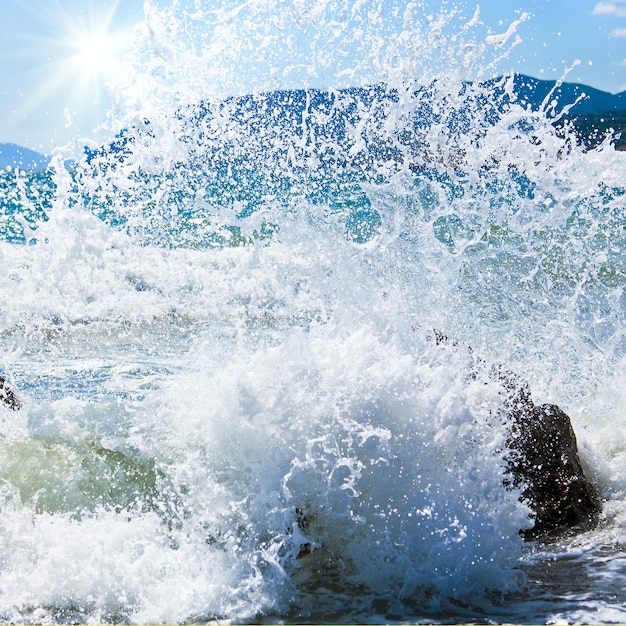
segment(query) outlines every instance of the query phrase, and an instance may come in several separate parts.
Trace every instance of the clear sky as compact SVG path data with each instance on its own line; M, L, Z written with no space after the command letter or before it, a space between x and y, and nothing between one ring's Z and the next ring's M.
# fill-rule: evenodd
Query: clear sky
M73 138L89 136L93 129L103 120L111 104L110 87L121 88L122 60L135 27L144 21L143 0L0 0L0 142L14 142L45 153ZM568 75L566 80L583 83L614 93L626 89L626 0L421 0L434 9L456 6L469 20L474 14L476 6L480 7L479 23L472 31L475 38L505 32L511 23L526 12L531 16L517 27L517 32L522 41L494 72L516 71L542 78L561 78L567 68L580 61ZM175 6L180 2L192 8L209 10L220 5L221 0L148 0L159 7ZM366 3L370 0L334 0L336 5ZM327 0L291 0L295 3L313 6ZM247 1L228 0L230 7Z

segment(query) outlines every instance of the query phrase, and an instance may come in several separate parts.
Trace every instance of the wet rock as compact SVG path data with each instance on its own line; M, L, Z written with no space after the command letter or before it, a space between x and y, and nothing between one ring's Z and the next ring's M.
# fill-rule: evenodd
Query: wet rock
M521 489L521 501L527 504L533 513L534 525L531 529L520 531L525 538L531 539L554 533L583 530L590 527L597 521L601 508L600 498L596 488L586 475L581 463L575 434L569 416L554 404L534 405L528 383L516 374L499 366L493 366L488 369L488 378L501 386L504 400L504 412L503 421L507 429L506 448L504 455L506 465L504 483L505 487ZM471 349L466 347L469 359L470 377L475 378L488 367L483 360L475 356ZM436 343L460 347L459 342L452 342L442 333L436 330L434 334Z
M527 383L512 373L494 367L492 376L502 383L505 390L508 433L505 458L507 463L505 485L522 488L522 501L528 504L534 515L534 527L521 533L527 538L535 538L539 536L566 530L583 530L596 523L601 507L600 498L596 488L586 476L580 460L576 438L569 416L557 406L552 404L534 405Z
M0 403L6 407L14 411L20 409L22 405L22 402L17 394L16 389L2 377L0 377Z

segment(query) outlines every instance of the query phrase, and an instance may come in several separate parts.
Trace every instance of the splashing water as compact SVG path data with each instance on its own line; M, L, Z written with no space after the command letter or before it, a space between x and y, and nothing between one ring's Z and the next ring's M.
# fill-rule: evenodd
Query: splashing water
M546 111L533 112L515 99L512 77L484 82L517 40L518 20L504 35L475 43L475 18L466 22L454 11L429 15L420 4L312 2L225 2L216 10L198 2L161 8L147 1L145 22L136 29L135 51L109 120L110 144L90 145L76 166L40 173L2 172L1 280L5 304L0 315L3 368L27 399L23 410L0 415L0 618L4 621L184 622L214 620L363 621L392 620L624 621L624 439L621 435L625 338L624 158L607 143L585 153L566 129L557 135ZM517 492L503 488L502 390L484 375L470 375L466 348L434 341L434 328L529 380L536 400L556 402L572 415L587 468L607 500L599 529L548 545L524 544L517 531L532 524Z

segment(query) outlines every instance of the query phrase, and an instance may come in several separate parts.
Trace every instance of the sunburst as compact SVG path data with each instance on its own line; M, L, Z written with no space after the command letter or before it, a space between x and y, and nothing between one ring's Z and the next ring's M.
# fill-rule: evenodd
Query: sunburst
M113 0L107 3L84 0L35 0L23 5L32 26L30 41L31 49L26 53L31 60L32 87L18 114L26 115L31 111L48 111L52 125L74 126L75 131L86 132L94 121L103 119L105 110L111 105L110 91L124 82L124 56L128 49L134 24L118 25L121 21L116 16L121 0Z
M81 25L80 31L72 33L72 37L68 39L67 44L72 52L64 61L78 81L87 84L94 81L108 82L115 80L121 70L121 53L124 41L120 40L119 34L109 32L106 24L95 31L85 25Z

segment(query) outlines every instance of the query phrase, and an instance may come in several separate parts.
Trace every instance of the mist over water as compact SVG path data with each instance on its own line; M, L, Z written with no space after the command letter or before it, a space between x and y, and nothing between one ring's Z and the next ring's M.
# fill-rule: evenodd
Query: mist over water
M110 144L90 145L77 167L65 168L62 153L52 173L0 173L1 368L26 399L22 411L0 413L0 620L21 622L364 621L624 621L624 475L623 396L626 160L607 143L585 153L568 132L556 135L550 102L537 114L515 100L511 78L481 86L518 38L515 24L485 42L476 37L476 23L451 11L430 15L417 3L225 3L216 9L199 2L162 7L146 3L146 22L136 29L136 47L109 120ZM535 402L555 402L571 415L585 465L606 502L598 529L549 544L525 543L517 532L533 525L517 491L504 489L502 388L487 375L491 363L500 363L529 380ZM437 344L434 328L456 341Z

